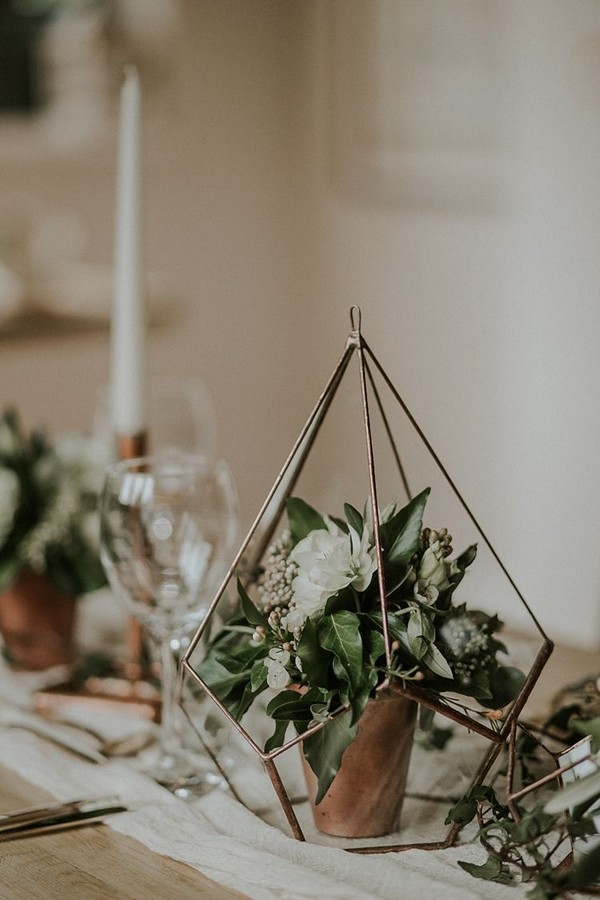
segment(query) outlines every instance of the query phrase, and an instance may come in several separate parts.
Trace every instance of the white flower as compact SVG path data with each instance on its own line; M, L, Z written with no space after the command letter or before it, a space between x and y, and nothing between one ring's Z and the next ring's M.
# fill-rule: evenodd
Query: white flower
M302 628L304 625L307 617L306 613L292 605L289 609L286 615L282 616L280 621L282 626L289 631L293 631L297 628Z
M432 545L427 548L424 553L420 563L417 575L418 580L424 582L427 586L431 585L441 590L445 589L448 585L447 572L447 566L444 555L444 548L439 541L435 541Z
M11 469L0 468L0 547L11 530L13 525L14 516L19 502L20 487L17 475Z
M371 543L368 527L364 527L362 537L351 525L347 535L333 521L326 519L327 529L316 529L296 545L289 556L298 567L298 573L292 583L294 594L293 606L307 617L323 609L328 598L350 585L360 592L366 590L377 567L375 550Z
M433 584L429 584L423 580L415 582L414 589L414 593L417 599L426 605L433 606L437 600L439 595L439 591Z
M269 656L265 658L264 663L267 668L267 682L270 688L280 689L285 687L290 683L291 679L285 667L290 663L291 656L289 652L280 648L272 648L269 652Z

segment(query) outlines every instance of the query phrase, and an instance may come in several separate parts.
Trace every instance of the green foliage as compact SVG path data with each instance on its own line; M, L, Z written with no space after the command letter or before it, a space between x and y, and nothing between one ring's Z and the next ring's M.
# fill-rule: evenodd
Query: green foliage
M326 524L322 516L308 504L303 500L299 498L288 498L286 502L286 509L291 532L292 544L295 545L312 531L326 528Z
M477 555L473 546L452 560L448 531L423 529L423 515L430 490L426 488L401 509L394 502L382 513L380 523L383 575L387 596L387 629L390 635L389 660L386 652L371 505L367 500L363 515L351 504L344 504L344 520L322 515L299 497L286 499L289 532L281 534L267 554L267 563L248 590L237 582L241 611L209 646L198 672L236 718L240 719L264 690L275 691L265 710L275 725L264 747L269 752L283 745L291 726L301 735L316 722L326 726L303 741L304 754L318 780L318 800L324 796L341 765L344 752L356 735L365 707L387 680L401 685L415 679L423 689L434 694L449 692L499 706L512 702L522 682L517 672L500 666L495 655L504 649L494 636L502 625L496 617L452 605L451 596ZM429 746L443 748L452 733L425 720ZM468 633L470 639L462 644L451 637L455 633ZM443 629L449 629L450 639L444 640Z
M584 839L598 832L596 821L600 799L600 782L597 771L560 789L543 805L535 801L535 791L528 795L534 799L529 809L519 804L514 817L509 808L499 801L495 791L490 786L478 785L473 788L452 807L446 820L464 826L477 817L480 825L477 836L488 856L481 865L463 861L458 862L462 868L475 877L503 884L522 882L532 886L527 895L530 900L549 900L556 897L571 897L573 891L585 891L600 878L600 845L582 846L579 860L572 867L565 866L573 839ZM532 756L531 747L521 741L516 747L518 765L520 755L525 753L528 763Z
M318 732L305 739L303 746L305 757L318 779L318 789L316 799L317 804L321 802L339 770L344 752L354 739L356 735L358 726L352 723L348 713L343 713L330 721Z
M29 569L46 574L59 592L74 596L94 590L107 582L99 557L97 504L101 466L98 460L89 458L92 442L80 435L69 435L70 452L66 453L59 445L53 446L42 430L35 430L29 435L24 432L16 411L8 409L0 417L0 592L8 589L17 579L21 571Z

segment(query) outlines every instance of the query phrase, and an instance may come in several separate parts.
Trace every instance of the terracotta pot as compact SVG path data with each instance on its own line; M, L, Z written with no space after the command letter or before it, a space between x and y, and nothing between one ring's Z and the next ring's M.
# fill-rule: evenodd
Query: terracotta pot
M72 663L74 656L73 637L76 603L75 598L60 593L45 575L31 571L23 571L9 590L0 595L0 631L3 637L5 653L12 668L33 671L42 670L56 665Z
M404 796L418 706L415 702L395 693L389 693L370 701L360 720L357 737L345 751L340 769L321 803L315 805L317 779L303 756L303 762L315 824L319 831L330 835L355 838L381 836L397 829Z

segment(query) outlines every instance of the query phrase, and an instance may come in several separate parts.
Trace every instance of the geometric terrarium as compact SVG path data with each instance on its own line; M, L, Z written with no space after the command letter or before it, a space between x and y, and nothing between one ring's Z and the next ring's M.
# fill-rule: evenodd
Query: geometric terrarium
M553 647L466 501L361 333L360 309L351 308L351 330L343 352L181 662L180 686L185 695L206 691L214 709L255 761L261 761L292 834L301 841L317 832L345 839L344 847L356 853L450 846L459 832L458 824L434 837L411 831L412 801L431 802L435 790L419 783L422 748L458 730L452 741L477 741L477 759L463 787L482 783L502 752L507 750L510 793L518 718ZM507 616L511 604L519 609L512 619L537 634L537 646L505 646L497 613ZM433 768L450 767L451 783L460 767L445 748ZM356 431L340 428L340 415L350 420ZM297 798L298 771L307 781ZM397 826L406 793L400 832ZM285 780L295 765L291 786ZM410 488L416 472L418 490ZM234 792L245 800L239 784Z

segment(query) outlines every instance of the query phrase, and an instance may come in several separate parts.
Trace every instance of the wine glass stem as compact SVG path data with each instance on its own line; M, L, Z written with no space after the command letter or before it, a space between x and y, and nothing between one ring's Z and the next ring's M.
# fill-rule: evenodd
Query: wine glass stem
M160 645L161 665L161 725L160 736L161 748L163 755L175 755L180 748L180 737L176 717L175 695L177 674L177 661L171 645L171 638L162 638Z

